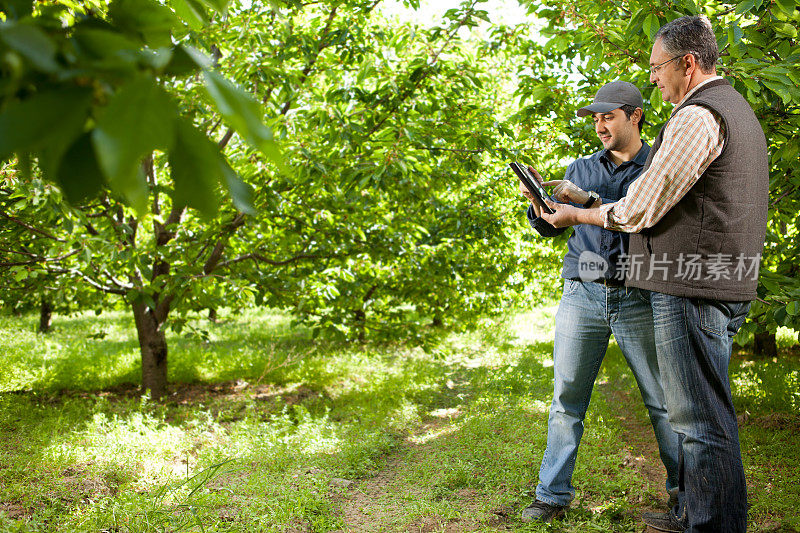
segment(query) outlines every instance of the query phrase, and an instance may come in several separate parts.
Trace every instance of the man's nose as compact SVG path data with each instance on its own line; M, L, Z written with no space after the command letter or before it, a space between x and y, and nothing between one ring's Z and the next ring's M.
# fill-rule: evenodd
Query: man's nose
M603 121L602 120L598 120L595 124L595 130L597 134L606 130L606 128Z

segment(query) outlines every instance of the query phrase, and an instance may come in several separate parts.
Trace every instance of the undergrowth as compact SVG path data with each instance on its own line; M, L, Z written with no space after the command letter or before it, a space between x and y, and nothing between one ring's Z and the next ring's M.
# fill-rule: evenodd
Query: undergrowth
M530 502L546 440L546 427L552 383L552 307L512 318L485 322L477 333L454 335L428 351L404 345L338 344L317 342L303 329L290 327L290 317L268 312L226 317L217 325L199 320L193 325L209 335L170 337L170 395L160 403L139 396L135 386L140 372L133 326L124 315L59 317L52 334L34 334L34 317L0 318L0 523L0 531L445 531L641 531L640 512L663 507L663 479L640 467L643 462L658 462L652 451L640 445L653 437L633 379L617 347L612 345L597 382L574 477L577 494L566 519L548 527L522 524L517 513ZM731 364L731 380L741 421L741 441L750 494L750 531L800 531L800 459L795 442L800 425L800 362L793 348L787 347L775 362L737 353Z

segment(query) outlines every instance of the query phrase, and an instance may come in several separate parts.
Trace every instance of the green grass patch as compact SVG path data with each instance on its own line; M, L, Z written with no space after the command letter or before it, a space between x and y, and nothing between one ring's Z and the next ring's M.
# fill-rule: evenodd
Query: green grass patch
M34 317L0 319L0 499L0 531L444 531L641 531L640 512L660 506L665 497L645 408L618 348L612 344L596 385L574 477L577 494L566 520L548 527L519 523L518 512L530 502L546 440L547 419L552 390L552 322L555 308L547 307L532 313L484 323L477 333L454 335L427 352L407 345L336 344L313 341L307 330L291 327L290 316L265 312L224 318L218 325L197 319L191 326L205 335L170 335L170 395L160 404L137 396L138 354L132 322L122 313L57 319L52 335L34 334ZM800 461L796 449L800 360L788 348L776 361L736 355L731 363L731 380L741 420L741 440L751 499L750 531L800 531L795 509L800 505Z

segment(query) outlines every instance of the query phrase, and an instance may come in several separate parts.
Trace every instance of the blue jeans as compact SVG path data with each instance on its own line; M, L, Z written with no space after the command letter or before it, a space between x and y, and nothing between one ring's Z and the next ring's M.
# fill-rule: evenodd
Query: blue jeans
M575 495L571 481L579 445L584 429L584 421L594 383L608 346L609 336L613 333L634 375L653 426L661 457L667 472L666 488L669 490L678 486L678 437L669 424L656 356L652 315L649 303L636 288L608 287L598 283L566 280L555 322L554 357L554 394L549 416L547 445L542 461L536 493L537 499L555 505L568 505Z
M690 532L745 532L747 519L746 487L738 437L738 426L729 386L728 368L734 336L745 319L750 306L749 302L729 302L683 298L656 292L641 291L652 303L657 353L670 423L680 438L679 491L679 504L673 511Z

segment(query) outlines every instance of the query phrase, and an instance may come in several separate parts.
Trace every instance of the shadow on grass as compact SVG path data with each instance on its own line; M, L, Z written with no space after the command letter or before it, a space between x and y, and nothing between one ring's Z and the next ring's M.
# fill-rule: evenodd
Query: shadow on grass
M60 317L54 330L46 335L36 334L34 317L0 317L2 363L6 370L0 376L0 391L24 390L55 391L66 389L88 391L138 384L141 380L141 365L138 341L132 319L126 312L104 313L101 317L86 314L69 317ZM338 349L336 345L312 342L310 330L290 326L290 316L266 312L259 315L252 313L234 321L216 324L200 319L191 322L192 328L183 336L168 332L167 337L169 349L168 370L170 383L210 382L237 379L253 380L265 377L272 369L330 349ZM202 338L198 331L206 332L208 340Z

